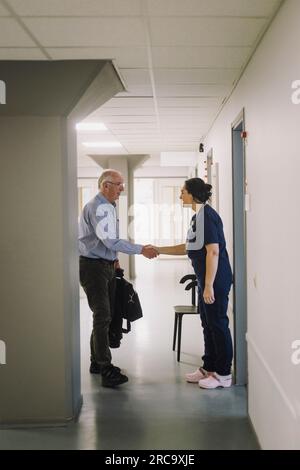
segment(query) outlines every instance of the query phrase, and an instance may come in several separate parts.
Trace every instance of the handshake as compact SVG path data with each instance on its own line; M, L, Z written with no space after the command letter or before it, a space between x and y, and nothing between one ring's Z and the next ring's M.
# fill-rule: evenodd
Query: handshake
M159 255L159 251L157 247L150 245L144 245L141 252L142 255L149 259L155 258Z

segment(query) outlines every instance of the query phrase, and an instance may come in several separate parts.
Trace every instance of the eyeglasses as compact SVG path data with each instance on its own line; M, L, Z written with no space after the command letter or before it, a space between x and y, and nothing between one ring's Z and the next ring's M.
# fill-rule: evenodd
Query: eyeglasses
M125 188L125 183L120 182L116 182L106 181L106 183L109 183L117 186L119 187L123 186L121 187Z

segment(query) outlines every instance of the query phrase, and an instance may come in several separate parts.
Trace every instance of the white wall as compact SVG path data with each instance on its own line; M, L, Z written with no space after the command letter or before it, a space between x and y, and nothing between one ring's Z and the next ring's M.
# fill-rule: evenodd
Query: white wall
M292 82L300 78L299 46L300 42L300 2L296 0L286 0L252 59L236 89L215 123L205 142L205 149L213 148L215 161L220 162L220 212L224 222L230 255L232 251L231 132L231 125L244 106L248 143L246 149L246 168L249 192L251 196L251 210L247 215L248 314L249 404L249 414L263 449L300 449L300 365L294 365L291 360L293 340L300 339L300 299L298 294L300 287L299 272L300 258L298 246L300 238L299 203L300 146L299 137L299 125L300 105L291 104ZM253 282L256 277L256 288Z

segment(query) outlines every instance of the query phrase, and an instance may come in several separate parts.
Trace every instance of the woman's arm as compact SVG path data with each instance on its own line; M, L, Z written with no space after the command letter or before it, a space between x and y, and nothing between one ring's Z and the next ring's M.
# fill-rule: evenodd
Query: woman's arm
M166 247L154 247L158 252L159 254L174 255L185 255L186 253L186 245L184 244L180 244L182 245L178 245Z
M217 271L218 266L219 252L219 246L216 242L215 244L210 244L205 246L207 251L206 258L206 267L205 286L203 294L204 302L208 304L214 303L215 299L214 294L213 285Z

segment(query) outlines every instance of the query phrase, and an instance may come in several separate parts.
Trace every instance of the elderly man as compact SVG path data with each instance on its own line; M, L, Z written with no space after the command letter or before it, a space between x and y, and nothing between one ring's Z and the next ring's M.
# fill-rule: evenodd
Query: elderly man
M157 251L150 245L144 246L132 243L126 240L119 239L119 223L116 212L116 202L124 188L124 180L120 172L113 170L105 170L101 175L98 182L99 192L93 199L86 204L81 215L79 227L80 277L80 282L87 296L89 306L93 313L93 329L90 342L91 350L91 359L90 372L102 374L102 385L106 387L114 387L128 381L128 377L121 373L120 368L114 366L111 362L112 358L109 346L109 328L111 320L111 313L114 296L114 272L119 265L116 252L122 252L131 255L141 254L150 259L157 256Z

